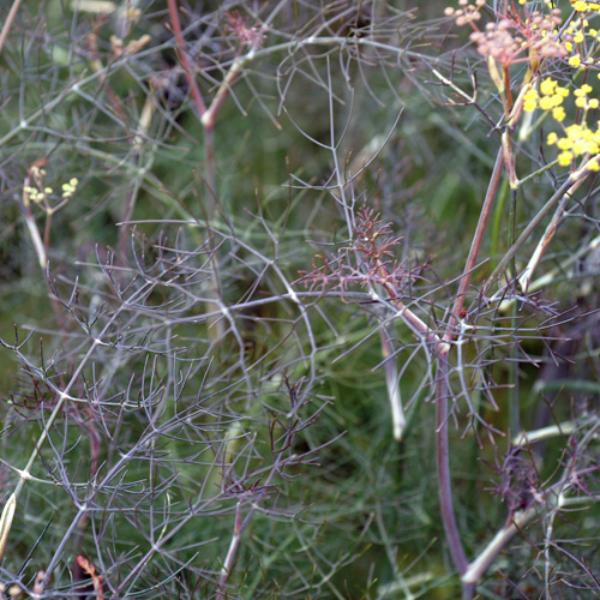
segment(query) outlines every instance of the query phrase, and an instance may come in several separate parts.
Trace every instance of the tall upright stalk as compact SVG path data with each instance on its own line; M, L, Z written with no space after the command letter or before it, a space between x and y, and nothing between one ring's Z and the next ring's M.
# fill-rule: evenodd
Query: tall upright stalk
M465 571L468 564L458 528L454 509L450 467L450 454L448 434L449 403L450 391L448 379L449 371L448 357L452 341L456 335L456 325L464 316L465 299L478 258L487 225L492 213L503 171L503 151L501 147L497 155L469 252L461 278L443 339L445 344L437 355L437 370L435 387L436 407L436 456L440 512L452 560L457 571L462 575Z

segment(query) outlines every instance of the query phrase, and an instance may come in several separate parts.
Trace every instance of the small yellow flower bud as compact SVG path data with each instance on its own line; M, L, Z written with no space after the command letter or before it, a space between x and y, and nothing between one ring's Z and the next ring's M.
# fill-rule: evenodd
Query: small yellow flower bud
M561 106L557 107L552 110L552 115L555 120L559 122L561 122L565 119L566 115L565 109Z
M558 164L561 166L565 167L570 166L571 163L573 158L573 154L570 152L566 151L559 154L558 159Z
M540 89L541 93L545 95L549 95L553 94L557 85L556 81L548 77L540 84Z

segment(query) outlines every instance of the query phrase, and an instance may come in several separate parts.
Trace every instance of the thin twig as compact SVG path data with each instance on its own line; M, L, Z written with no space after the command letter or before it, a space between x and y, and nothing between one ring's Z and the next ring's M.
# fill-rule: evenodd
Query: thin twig
M566 206L570 198L569 194L565 194L559 203L551 220L548 224L533 253L525 269L518 279L520 289L525 293L527 293L531 279L545 252L555 235L562 220L565 213Z
M515 513L510 522L500 529L479 555L468 566L461 579L464 585L472 586L478 583L483 575L514 536L518 533L540 513L544 506L534 505L529 508ZM565 484L564 480L555 485L548 495L548 501L545 506L548 511L552 512L568 506L597 501L594 497L567 497L566 494L569 486Z
M496 267L483 286L482 293L486 291L493 282L504 270L517 253L520 248L525 244L535 229L554 207L564 196L571 197L583 183L589 173L588 171L581 171L576 175L571 175L559 188L531 220L511 247L506 252Z
M5 43L13 24L17 14L20 5L22 0L14 0L12 5L7 16L1 31L0 32L0 53L1 53Z
M572 435L577 430L578 424L575 422L569 421L554 425L548 426L543 428L531 431L525 431L521 432L515 436L512 442L512 446L524 446L547 439L558 436Z
M226 589L228 580L233 570L234 565L241 539L242 527L241 502L237 501L234 519L234 527L232 536L226 557L220 574L216 595L217 600L224 600L226 596Z
M538 507L534 506L524 511L517 512L509 524L499 530L483 551L479 554L475 560L468 565L461 578L464 585L469 586L475 586L502 550L519 531L532 520L539 511Z

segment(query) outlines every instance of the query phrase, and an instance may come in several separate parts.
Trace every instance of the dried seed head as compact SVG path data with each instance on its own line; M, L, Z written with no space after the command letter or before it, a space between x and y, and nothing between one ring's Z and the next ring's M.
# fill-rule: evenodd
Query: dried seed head
M551 11L548 15L537 10L525 17L517 13L501 14L497 23L492 22L487 24L484 29L480 30L476 23L481 17L480 10L486 3L476 0L473 5L466 2L459 2L461 9L455 10L451 8L446 9L445 14L453 17L458 26L470 24L474 30L471 39L477 46L478 52L486 58L491 57L498 61L501 65L507 66L516 62L524 62L530 59L529 54L543 58L563 58L568 55L567 44L567 39L559 37L557 27L561 22L560 12Z

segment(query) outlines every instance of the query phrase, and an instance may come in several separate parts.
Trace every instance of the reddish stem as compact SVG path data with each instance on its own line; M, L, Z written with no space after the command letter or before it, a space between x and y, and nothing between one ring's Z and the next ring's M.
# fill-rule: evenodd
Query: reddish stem
M459 282L457 293L444 337L444 341L449 341L455 337L455 330L458 319L462 317L464 310L464 304L466 293L470 284L473 271L475 269L484 234L491 215L493 206L502 176L503 154L502 148L500 148L497 155L496 160L486 193L475 232L472 241L470 249L461 278Z
M217 197L216 172L217 171L215 147L214 126L204 126L204 140L205 180L207 191L207 196L209 211L209 218L214 217L218 206Z
M47 257L49 253L50 240L53 214L52 212L48 212L46 216L43 239L44 249Z
M0 33L0 53L2 50L4 45L13 24L20 6L22 0L14 0L14 1L5 20L4 24Z
M448 355L450 348L448 343L437 356L438 368L436 377L436 455L440 511L447 541L453 563L461 575L467 570L468 563L457 526L453 502L449 456L448 423L449 414L448 399L450 392L448 381ZM498 152L469 252L458 288L453 307L443 339L447 343L454 339L457 321L463 316L465 298L478 257L486 228L490 218L502 175L503 151L501 147ZM465 598L471 598L473 589L464 587L463 592Z
M179 17L178 9L176 0L167 0L169 16L176 43L176 49L179 61L184 71L197 110L201 119L206 111L206 107L200 90L198 86L185 48L186 44L182 33L181 24Z
M506 64L503 67L503 74L505 93L506 100L505 113L507 119L508 119L513 107L513 103L514 103L512 94L509 68Z
M449 390L448 379L448 361L447 351L443 354L438 355L438 367L436 375L436 456L438 480L438 490L440 505L440 511L447 541L453 563L461 575L465 572L468 566L468 561L462 544L453 506L453 499L451 483L449 459L448 420L449 416L448 403Z

